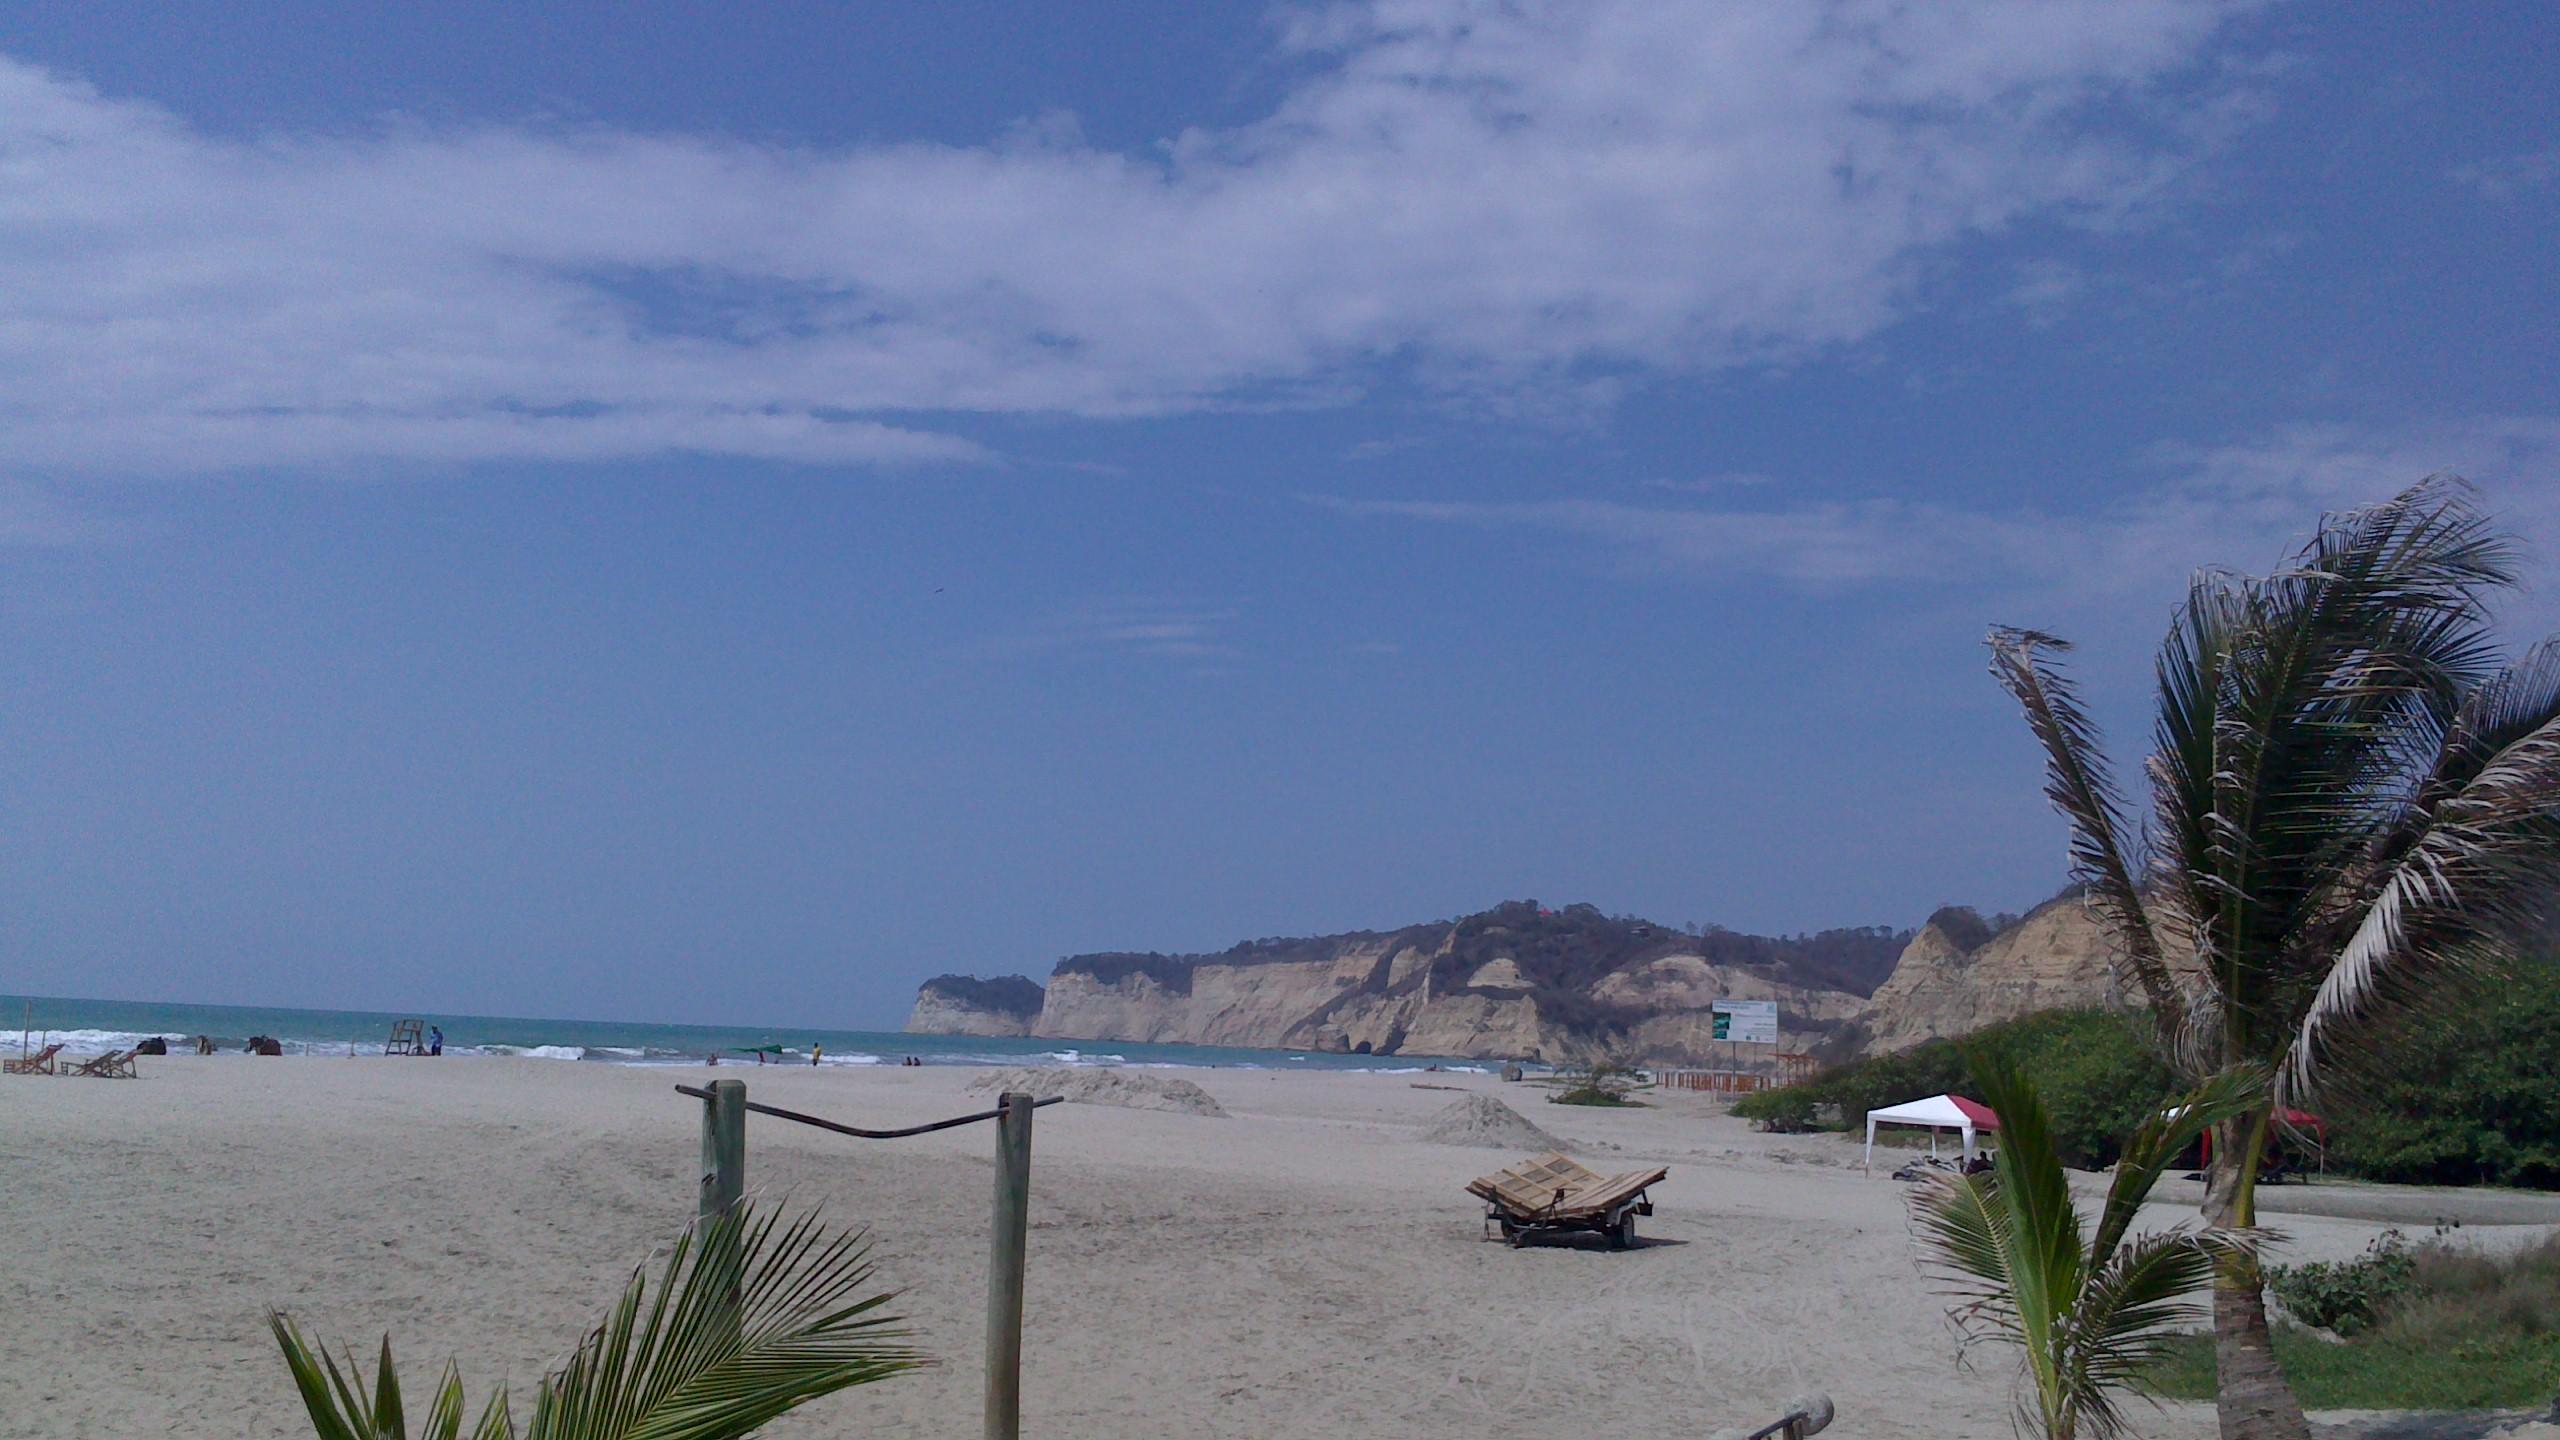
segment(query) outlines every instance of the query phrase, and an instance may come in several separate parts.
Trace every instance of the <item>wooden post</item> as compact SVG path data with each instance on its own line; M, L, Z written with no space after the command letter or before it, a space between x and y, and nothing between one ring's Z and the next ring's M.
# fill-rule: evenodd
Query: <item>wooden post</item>
M706 1221L734 1206L743 1195L745 1155L745 1084L740 1080L713 1081L710 1096L704 1103L698 1216Z
M993 1225L987 1335L984 1440L1018 1440L1020 1432L1020 1366L1027 1242L1027 1218L1034 1097L1025 1093L1006 1093L1001 1097L994 1184Z

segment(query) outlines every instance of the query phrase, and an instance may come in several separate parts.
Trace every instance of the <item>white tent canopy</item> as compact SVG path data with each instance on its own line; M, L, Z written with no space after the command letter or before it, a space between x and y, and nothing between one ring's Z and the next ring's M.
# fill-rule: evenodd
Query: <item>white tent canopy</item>
M1935 1153L1935 1131L1951 1129L1961 1132L1963 1158L1969 1161L1974 1157L1978 1131L1999 1129L1997 1115L1979 1102L1947 1093L1866 1112L1866 1161L1870 1169L1877 1130L1880 1124L1894 1124L1927 1128L1932 1131L1932 1153Z

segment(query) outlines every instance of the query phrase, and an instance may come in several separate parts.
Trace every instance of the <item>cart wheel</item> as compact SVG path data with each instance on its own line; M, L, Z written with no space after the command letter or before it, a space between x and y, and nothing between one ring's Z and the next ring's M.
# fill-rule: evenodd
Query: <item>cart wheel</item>
M1616 1250L1631 1249L1635 1240L1635 1215L1631 1210L1622 1214L1608 1232L1609 1247Z

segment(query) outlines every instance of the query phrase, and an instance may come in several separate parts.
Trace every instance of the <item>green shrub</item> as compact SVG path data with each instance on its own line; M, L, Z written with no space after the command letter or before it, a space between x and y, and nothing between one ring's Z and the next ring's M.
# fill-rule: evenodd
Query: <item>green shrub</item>
M2285 1267L2270 1279L2287 1306L2308 1319L2321 1316L2348 1341L2334 1344L2283 1323L2273 1332L2277 1361L2305 1404L2313 1408L2475 1409L2546 1404L2560 1385L2560 1238L2508 1258L2493 1258L2438 1242L2411 1245L2393 1235L2361 1261ZM2144 1378L2146 1389L2171 1398L2211 1399L2215 1392L2213 1337L2199 1334Z
M1746 1094L1734 1103L1733 1114L1756 1123L1759 1129L1779 1133L1804 1133L1821 1128L1821 1105L1801 1085Z
M1962 1043L2019 1066L2043 1095L2053 1122L2057 1151L2067 1163L2088 1169L2113 1164L2125 1136L2168 1103L2181 1087L2152 1050L2147 1021L2140 1016L2085 1010L2043 1013L1973 1032ZM1867 1111L1941 1092L1965 1092L1967 1069L1954 1040L1933 1040L1909 1050L1857 1061L1800 1084L1747 1096L1736 1102L1733 1113L1773 1130L1859 1127Z
M2497 1184L2544 1189L2560 1188L2560 1071L2547 1058L2560 1052L2560 964L2546 960L2513 975L2452 992L2392 1034L2385 1049L2325 1109L2331 1124L2331 1168L2382 1181L2419 1184Z
M2353 1336L2373 1328L2412 1287L2417 1264L2404 1235L2390 1229L2371 1241L2364 1256L2350 1261L2309 1263L2275 1267L2268 1272L2269 1286L2290 1313L2305 1324L2330 1329L2343 1336Z
M1636 1078L1632 1071L1608 1064L1596 1064L1580 1071L1568 1072L1560 1078L1563 1088L1547 1097L1550 1103L1608 1107L1642 1106L1643 1102L1629 1098Z

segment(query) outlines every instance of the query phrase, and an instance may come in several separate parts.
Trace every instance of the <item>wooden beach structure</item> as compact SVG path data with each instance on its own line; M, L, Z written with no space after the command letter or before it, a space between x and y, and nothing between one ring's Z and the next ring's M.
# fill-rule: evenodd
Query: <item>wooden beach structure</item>
M1655 1068L1650 1072L1658 1087L1731 1095L1746 1094L1800 1083L1813 1077L1821 1067L1812 1055L1800 1052L1782 1052L1773 1056L1768 1066L1692 1067Z
M706 1222L736 1204L744 1194L746 1116L751 1111L860 1139L899 1139L991 1120L997 1125L990 1268L984 1419L984 1440L1020 1440L1020 1365L1027 1248L1032 1122L1035 1109L1063 1102L1063 1095L1039 1099L1022 1092L1003 1093L995 1109L897 1129L876 1131L747 1100L744 1081L719 1080L704 1088L677 1084L677 1092L703 1102L698 1214Z
M11 1074L54 1074L57 1057L65 1047L63 1042L53 1042L42 1050L0 1063L0 1071Z
M1466 1190L1487 1203L1485 1225L1488 1237L1497 1225L1503 1238L1516 1247L1538 1236L1586 1233L1603 1235L1611 1248L1623 1250L1634 1246L1636 1216L1654 1213L1647 1190L1667 1177L1667 1166L1603 1176L1555 1151L1470 1182Z

